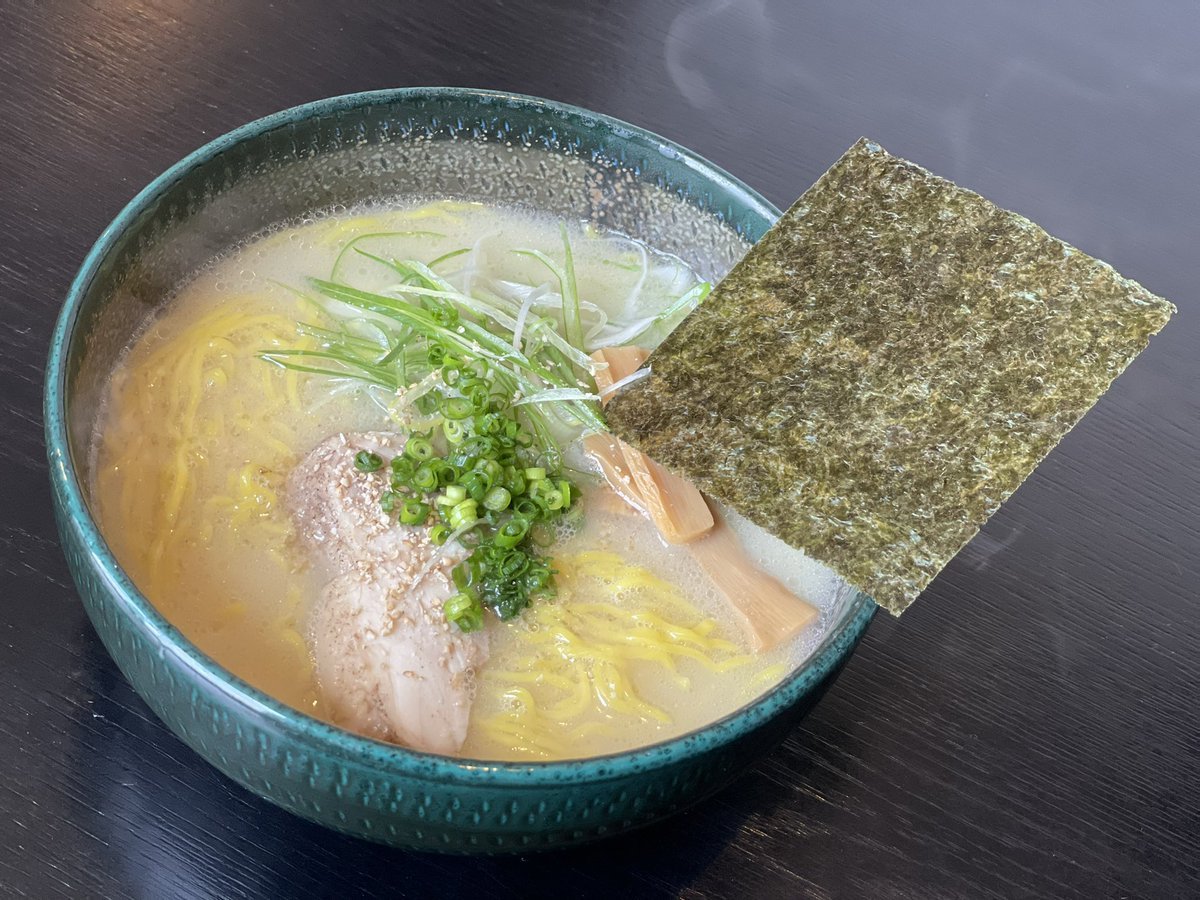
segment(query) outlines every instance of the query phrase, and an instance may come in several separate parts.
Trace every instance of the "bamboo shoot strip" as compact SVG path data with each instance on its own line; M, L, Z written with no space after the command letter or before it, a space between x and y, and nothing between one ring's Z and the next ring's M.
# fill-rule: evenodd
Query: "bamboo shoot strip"
M623 456L625 477L629 479L629 491L640 499L639 505L653 521L665 540L673 544L687 543L710 531L714 524L712 513L701 494L691 483L660 466L638 450L611 439L615 442L605 455L612 459L617 452ZM648 352L638 347L605 348L592 353L592 359L599 364L595 378L598 390L602 391L633 373L646 358ZM593 442L593 456L596 449Z
M687 543L712 530L714 522L710 509L698 490L691 483L660 466L641 452L608 435L592 438L589 450L600 462L606 472L619 469L630 494L638 498L636 505L650 517L665 540L673 544ZM590 357L597 365L595 378L598 391L602 393L634 372L646 359L649 352L634 346L597 349ZM603 448L598 445L602 442L608 443Z
M1167 322L1175 307L1026 220L863 139L848 151L782 218L652 355L652 373L614 394L605 415L615 433L771 532L829 566L898 615L973 535Z
M818 611L814 606L796 596L781 582L761 569L749 558L733 530L714 512L715 525L710 532L686 546L699 566L739 615L756 651L768 650L790 639L816 620Z
M651 517L667 540L672 540L663 529L662 518L651 513L653 506L693 506L694 501L704 505L703 517L693 509L692 522L707 522L707 526L684 543L688 551L737 614L755 650L767 650L793 637L817 618L817 608L794 595L786 586L760 569L746 554L733 531L724 523L691 483L668 471L609 433L594 433L584 439L585 450L597 461L612 489L632 507ZM597 388L601 390L630 376L644 361L648 352L635 347L615 347L597 351L592 358L608 365L597 370ZM647 491L646 481L634 475L639 467L654 478Z

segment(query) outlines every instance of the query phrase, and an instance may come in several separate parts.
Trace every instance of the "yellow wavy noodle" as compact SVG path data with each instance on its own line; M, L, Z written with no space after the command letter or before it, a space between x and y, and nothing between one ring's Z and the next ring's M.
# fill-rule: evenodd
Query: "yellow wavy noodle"
M720 635L716 621L705 617L668 582L610 552L590 551L555 560L559 593L557 601L535 604L515 627L516 652L505 652L479 676L475 730L490 751L530 758L559 758L596 752L588 747L594 740L609 738L636 724L670 725L671 715L646 697L641 685L667 680L676 692L687 693L692 681L685 668L721 673L745 666L753 659Z
M201 632L238 628L259 609L208 567L229 567L217 553L212 564L197 549L220 539L225 545L264 549L278 565L281 578L294 567L288 555L289 524L279 505L286 473L294 463L297 438L289 424L302 404L299 376L263 363L256 355L267 346L298 343L294 317L254 309L267 304L255 297L220 298L219 303L181 328L156 326L133 348L111 387L108 418L99 455L96 482L101 518L116 553L136 581L155 602L171 606L180 591L206 608L186 610L185 622L200 623ZM298 623L301 594L297 585L291 583L280 606L286 613L266 629L301 673L308 665L308 652ZM231 440L253 459L229 466Z

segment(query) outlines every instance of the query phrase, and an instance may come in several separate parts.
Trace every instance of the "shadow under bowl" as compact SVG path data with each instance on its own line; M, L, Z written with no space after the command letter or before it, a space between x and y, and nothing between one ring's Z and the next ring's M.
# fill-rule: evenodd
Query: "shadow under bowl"
M315 102L261 119L219 138L173 166L135 197L99 237L71 287L53 336L45 387L45 427L55 510L65 555L88 614L113 660L159 718L197 753L248 790L308 819L351 834L397 846L463 853L512 852L576 844L659 820L720 788L777 744L820 697L856 646L876 608L869 598L847 590L828 635L804 664L756 701L698 731L656 745L602 757L551 763L503 763L434 756L360 737L294 710L242 681L200 651L161 615L122 569L104 540L90 508L88 447L109 373L141 323L180 283L217 255L276 224L378 199L446 198L511 205L610 228L679 256L706 278L718 279L770 226L780 213L753 190L688 150L634 126L566 105L506 93L450 88L411 88L357 94Z

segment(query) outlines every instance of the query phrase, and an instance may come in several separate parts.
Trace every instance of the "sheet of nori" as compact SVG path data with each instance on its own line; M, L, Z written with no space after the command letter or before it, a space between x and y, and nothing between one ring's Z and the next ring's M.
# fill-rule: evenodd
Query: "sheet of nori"
M780 220L647 361L653 372L610 401L605 414L617 434L765 528L827 565L897 615L906 608L1168 321L1175 307L1034 224L863 139L853 146Z

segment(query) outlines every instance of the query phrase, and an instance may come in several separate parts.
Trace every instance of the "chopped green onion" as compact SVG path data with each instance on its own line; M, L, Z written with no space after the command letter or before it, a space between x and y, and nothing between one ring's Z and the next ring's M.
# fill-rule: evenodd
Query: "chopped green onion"
M474 429L477 434L492 437L504 434L506 423L514 421L506 419L502 414L493 412L476 415L474 422Z
M456 467L442 459L432 459L428 464L432 465L436 471L439 487L445 487L455 482L459 477L460 473Z
M428 439L416 436L409 438L405 446L404 451L405 455L411 459L420 462L430 459L434 454L434 449L431 443Z
M522 474L515 469L515 467L510 466L505 469L503 480L504 486L508 488L513 495L517 496L525 493L526 487L526 482Z
M425 503L414 498L406 500L401 510L400 517L401 524L412 525L423 524L428 517L430 506Z
M475 595L464 591L456 594L444 602L443 609L447 620L458 626L461 631L468 633L480 630L483 626L483 606Z
M440 405L443 415L452 420L461 420L471 416L474 408L471 401L463 397L450 397L443 398Z
M454 568L451 573L452 580L456 588L460 591L466 591L469 586L470 578L468 567L460 565Z
M503 476L503 466L493 459L481 459L475 463L473 469L486 475L493 484Z
M361 450L355 454L354 461L354 465L357 470L361 472L368 473L376 471L382 467L383 461L379 455L369 451Z
M529 529L529 519L514 516L499 529L494 539L496 545L502 548L512 548L517 546L525 537Z
M493 438L477 435L463 442L461 449L462 453L472 457L490 458L496 451L496 444Z
M473 470L464 475L460 483L466 490L469 496L476 501L481 501L493 485L492 479L485 471Z
M514 578L521 575L531 568L531 562L528 556L519 550L513 550L502 559L498 567L501 575L506 578Z
M459 503L452 508L449 515L449 521L451 526L456 530L477 519L477 502L470 498Z
M529 519L541 518L543 512L542 508L532 497L526 496L517 500L513 505L513 509L519 514Z
M467 396L474 412L479 413L483 413L488 410L491 402L490 392L486 385L476 385L467 392Z
M433 526L430 530L429 536L432 543L438 546L444 545L446 542L450 533L446 526L442 524L438 524Z
M483 500L484 507L490 510L497 512L504 510L509 506L512 496L510 492L503 487L497 486L491 489L486 495Z
M395 456L391 462L391 468L394 475L402 480L406 480L412 477L416 467L412 459L404 456Z
M426 462L418 466L411 479L412 487L425 492L430 492L434 490L438 487L438 477L436 469Z
M432 318L440 325L444 327L453 327L458 323L459 319L458 311L454 307L444 303L438 303L435 301L430 304L430 310Z

